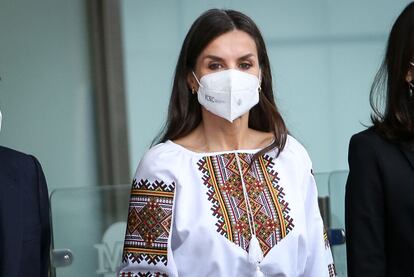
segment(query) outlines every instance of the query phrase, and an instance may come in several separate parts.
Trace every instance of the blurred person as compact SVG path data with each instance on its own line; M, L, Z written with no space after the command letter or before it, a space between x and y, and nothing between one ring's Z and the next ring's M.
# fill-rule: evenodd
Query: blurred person
M346 221L348 276L352 277L361 276L388 276L392 277L405 276L413 276L414 242L413 232L414 228L414 102L413 85L414 71L414 3L412 2L401 13L392 27L389 37L384 60L372 86L370 98L373 113L371 117L373 126L353 136L350 141L349 152L349 166L350 170L346 187Z
M0 147L0 276L9 277L44 277L48 276L49 267L50 239L49 210L48 190L43 172L41 166L35 157L1 146ZM2 117L0 111L0 131Z
M289 135L284 122L274 102L270 66L263 38L255 23L247 16L237 11L212 9L204 13L194 22L185 38L177 63L166 125L158 144L150 149L142 158L133 181L124 247L123 262L120 276L198 276L238 276L302 276L327 277L336 275L329 244L317 204L317 191L310 158L301 144Z

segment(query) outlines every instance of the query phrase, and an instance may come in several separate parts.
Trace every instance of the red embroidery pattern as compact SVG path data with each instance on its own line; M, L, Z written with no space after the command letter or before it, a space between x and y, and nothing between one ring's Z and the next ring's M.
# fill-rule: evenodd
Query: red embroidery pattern
M290 210L288 203L284 199L285 193L279 183L278 173L273 170L273 159L269 156L263 156L256 160L250 168L249 167L253 154L239 154L243 174L253 214L254 222L258 239L264 255L268 254L269 250L288 234L294 227L293 220L288 214ZM212 204L212 209L213 216L217 218L216 226L217 232L247 251L251 235L248 222L246 204L243 195L243 190L237 162L234 153L203 157L198 163L199 169L203 174L202 180L208 189L207 195L209 200Z
M129 211L127 228L125 237L123 259L125 263L128 259L133 263L135 262L140 263L145 260L148 264L155 265L159 263L167 265L167 246L170 229L175 185L174 183L168 185L161 181L156 180L152 183L147 180L140 180L139 184L134 178L132 186ZM163 275L153 275L157 277Z

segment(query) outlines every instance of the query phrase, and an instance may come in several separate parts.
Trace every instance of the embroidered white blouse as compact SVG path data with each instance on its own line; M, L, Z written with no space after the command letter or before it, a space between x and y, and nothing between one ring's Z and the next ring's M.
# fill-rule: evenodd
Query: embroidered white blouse
M257 276L285 276L289 277L304 276L321 277L336 276L329 244L317 204L317 190L313 175L311 162L305 149L293 138L289 136L285 148L277 158L275 149L260 157L249 167L252 156L260 149L205 153L193 152L171 141L159 144L148 151L140 162L132 186L128 219L120 276L143 276L152 277L159 276L180 277L195 276L199 277L216 276L230 277ZM258 238L254 243L252 237Z

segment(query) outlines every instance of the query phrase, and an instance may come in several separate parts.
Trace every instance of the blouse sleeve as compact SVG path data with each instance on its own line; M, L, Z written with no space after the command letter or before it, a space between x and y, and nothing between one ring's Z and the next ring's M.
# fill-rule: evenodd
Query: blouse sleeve
M139 277L143 276L148 277L173 277L178 276L171 249L171 242L175 189L175 181L172 173L168 168L167 164L160 162L159 157L147 154L141 161L139 165L132 184L131 193L129 203L129 210L124 245L122 263L119 276L126 277Z
M321 276L332 277L337 276L335 267L333 260L329 242L325 228L323 223L318 205L318 194L315 180L310 165L308 168L308 173L305 178L305 184L307 188L307 191L305 199L307 238L307 257L304 276Z

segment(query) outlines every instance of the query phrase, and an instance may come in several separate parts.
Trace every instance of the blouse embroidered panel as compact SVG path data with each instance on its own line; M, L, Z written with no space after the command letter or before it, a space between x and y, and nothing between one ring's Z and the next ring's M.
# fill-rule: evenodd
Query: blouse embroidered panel
M124 245L124 253L123 262L130 261L138 263L144 261L149 264L156 265L160 263L167 266L167 245L171 223L173 201L175 184L173 183L169 185L165 184L162 180L156 180L152 183L145 179L138 180L134 178L130 198L130 205L128 217L128 221Z
M248 245L251 235L248 224L248 215L241 185L241 178L234 153L230 153L208 157L204 157L198 162L199 170L204 174L202 178L203 182L208 188L207 196L212 205L211 211L213 216L217 218L216 228L219 233L243 249L247 251ZM240 153L243 176L245 180L250 201L252 208L255 227L261 248L265 255L269 252L272 247L288 234L290 230L294 227L293 220L288 214L289 210L288 203L283 200L284 193L282 187L278 185L279 179L276 172L272 169L273 162L272 158L266 155L254 162L253 166L249 169L253 154Z
M195 276L199 277L216 276L230 277L235 276L254 276L259 273L263 276L336 276L329 245L317 204L317 190L311 170L311 163L305 149L293 138L289 137L285 148L277 159L275 150L269 152L255 160L250 166L253 156L259 149L208 153L194 153L170 141L155 146L145 154L139 165L132 185L127 227L124 244L123 263L120 269L120 276L161 276L180 277ZM253 264L248 260L249 244L254 233L264 257L260 263Z

